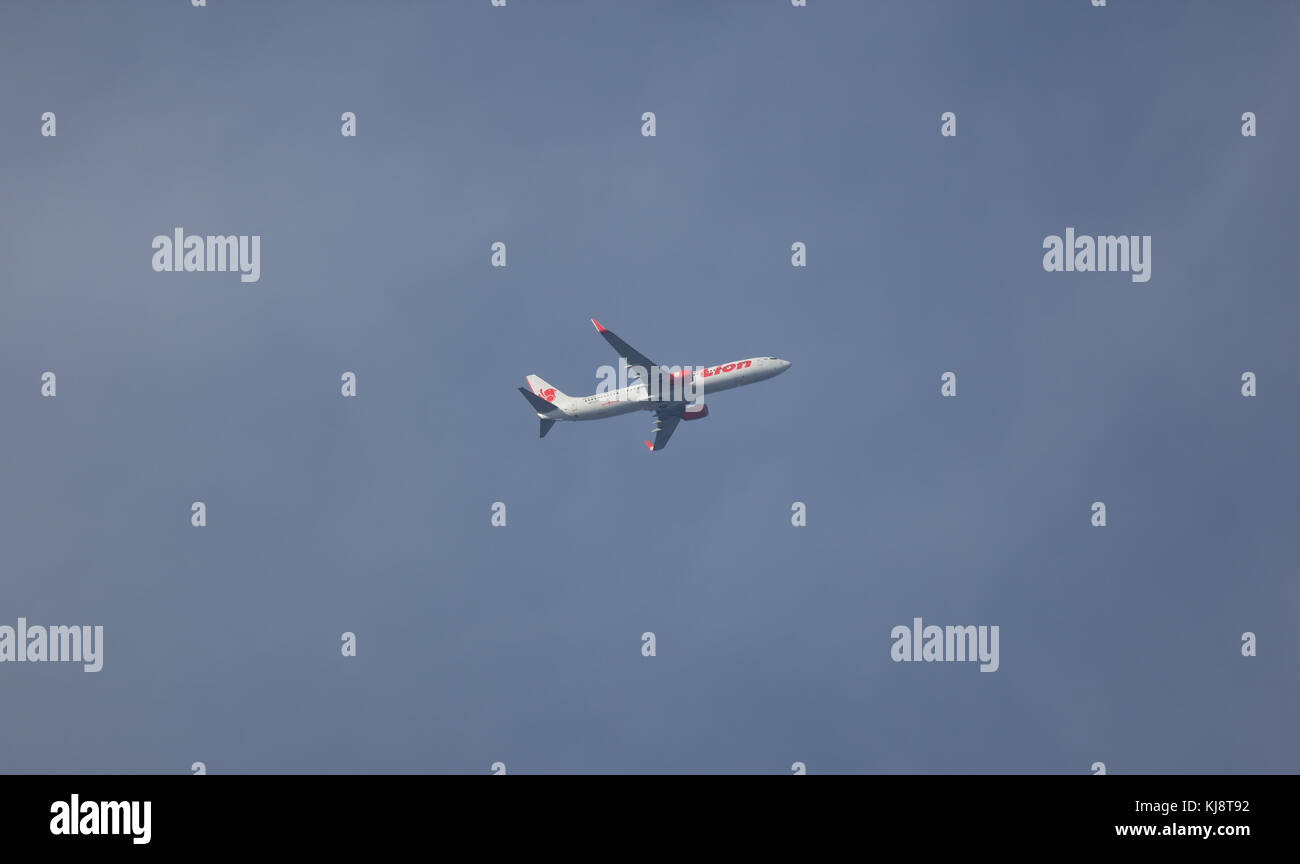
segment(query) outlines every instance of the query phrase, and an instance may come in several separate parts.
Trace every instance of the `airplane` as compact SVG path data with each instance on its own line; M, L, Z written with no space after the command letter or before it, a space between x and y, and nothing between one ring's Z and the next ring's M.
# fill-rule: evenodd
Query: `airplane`
M792 365L789 361L774 357L757 357L695 370L687 368L674 372L652 361L593 318L591 322L608 343L630 364L630 373L640 378L637 382L620 389L583 397L568 396L536 375L526 375L527 388L518 388L540 418L540 437L545 437L556 422L596 420L642 410L654 412L654 441L644 442L652 452L663 451L680 421L701 419L708 416L708 406L700 403L699 397L768 379L785 371ZM693 385L697 398L691 403L683 398L687 383ZM648 384L655 376L659 379L652 391Z

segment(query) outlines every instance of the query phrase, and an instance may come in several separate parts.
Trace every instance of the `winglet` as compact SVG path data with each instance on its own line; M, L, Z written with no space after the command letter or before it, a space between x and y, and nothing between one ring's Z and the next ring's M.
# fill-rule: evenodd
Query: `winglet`
M606 329L597 321L593 317L591 320L598 332L604 333Z
M651 441L646 440L645 443L648 448L652 451L654 450L654 446Z

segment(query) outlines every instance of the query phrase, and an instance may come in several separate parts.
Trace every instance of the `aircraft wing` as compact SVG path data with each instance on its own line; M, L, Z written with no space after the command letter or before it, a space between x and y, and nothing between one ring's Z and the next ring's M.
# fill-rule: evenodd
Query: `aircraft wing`
M652 375L657 367L657 364L645 355L638 351L611 331L601 325L593 317L592 322L597 330L613 348L633 366L640 366L646 369L648 375Z
M677 427L682 418L681 411L657 411L655 415L655 422L654 426L655 436L654 442L646 441L646 445L653 451L659 451L666 447L669 439Z

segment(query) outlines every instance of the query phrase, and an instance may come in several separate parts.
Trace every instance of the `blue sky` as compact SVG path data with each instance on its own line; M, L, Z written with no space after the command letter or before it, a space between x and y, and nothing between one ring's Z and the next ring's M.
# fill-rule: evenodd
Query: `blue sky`
M73 664L0 664L0 770L14 772L261 772L488 772L737 772L953 772L1188 773L1297 771L1297 405L1297 27L1294 4L1020 2L744 3L211 3L200 10L181 2L5 4L0 17L0 379L0 623L103 624L104 670L89 675ZM517 388L531 372L572 394L590 392L613 353L587 322L593 316L657 361L695 365L772 354L794 362L780 378L710 399L709 419L680 427L665 453L647 454L648 414L555 428L545 440ZM225 273L153 273L151 239L180 225L190 232L262 235L260 282ZM1042 239L1070 225L1082 233L1152 235L1152 278L1043 271ZM928 623L1000 626L1000 668L890 661L891 628L920 616ZM490 244L508 243L508 268L489 267ZM958 397L939 397L942 372L958 373ZM358 397L339 396L341 372L358 374ZM807 243L808 267L790 267L791 242ZM39 396L43 371L58 373L58 396ZM194 500L208 504L208 527L189 525ZM357 113L357 137L339 135L341 112ZM357 633L358 656L340 656L341 632ZM1258 397L1239 395L1244 370L1258 375ZM790 526L791 502L807 503L807 527ZM1107 502L1108 526L1089 525L1094 500ZM39 135L42 112L57 113L57 137ZM939 135L942 112L957 113L957 137ZM1242 632L1258 635L1258 657L1241 657ZM657 137L640 136L642 112L657 113ZM490 526L492 502L506 502L508 526ZM1258 136L1240 135L1242 112L1257 113ZM657 656L640 655L642 632L656 633Z

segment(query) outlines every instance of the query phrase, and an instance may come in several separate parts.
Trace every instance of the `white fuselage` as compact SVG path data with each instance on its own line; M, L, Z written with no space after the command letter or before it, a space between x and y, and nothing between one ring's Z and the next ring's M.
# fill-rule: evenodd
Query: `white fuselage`
M565 406L556 405L554 410L538 415L547 419L576 421L601 419L641 410L654 411L669 399L666 389L658 399L651 399L646 382L639 381L627 387L583 397L569 397ZM686 374L692 377L696 403L708 395L774 377L790 367L790 362L775 357L755 358L697 369ZM680 392L674 384L674 395L680 399Z

